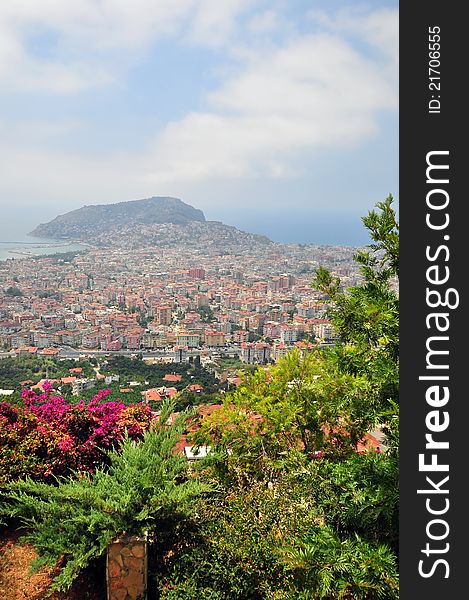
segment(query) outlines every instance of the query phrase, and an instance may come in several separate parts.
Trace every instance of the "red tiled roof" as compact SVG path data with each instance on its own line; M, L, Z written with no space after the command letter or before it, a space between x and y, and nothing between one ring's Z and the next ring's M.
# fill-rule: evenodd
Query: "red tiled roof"
M156 388L151 388L142 393L142 394L145 398L148 401L162 401L162 398L159 392Z
M178 382L182 380L182 375L174 374L166 374L163 378L164 381L174 382Z
M31 385L31 389L38 389L43 391L43 386L45 382L45 381L49 381L50 384L60 383L60 380L58 379L50 379L48 380L43 380L39 381L36 385L32 386Z

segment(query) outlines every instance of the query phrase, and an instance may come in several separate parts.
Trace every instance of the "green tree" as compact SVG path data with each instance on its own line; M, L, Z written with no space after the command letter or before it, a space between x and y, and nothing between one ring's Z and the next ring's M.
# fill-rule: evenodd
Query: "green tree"
M202 322L207 323L211 322L214 318L214 314L212 308L209 306L203 306L199 307L198 312L200 314Z
M303 356L296 350L289 353L267 371L262 369L245 378L245 384L226 397L223 411L204 420L195 438L197 443L214 442L233 451L237 446L240 459L252 454L254 447L265 456L269 449L276 453L299 447L306 453L321 450L337 455L351 453L365 433L380 423L386 424L396 450L397 423L399 331L397 281L398 226L390 195L384 202L377 203L378 212L372 211L363 220L374 242L356 255L364 280L361 284L342 291L340 281L323 268L319 268L313 286L323 292L331 303L330 317L340 340L332 350L317 350Z
M227 497L239 500L256 488L263 499L261 514L276 512L274 498L285 495L290 501L289 519L282 521L276 515L274 522L282 525L271 543L276 545L290 583L281 598L369 600L398 598L397 548L398 482L398 326L398 226L391 195L363 220L373 242L355 255L363 278L361 283L344 290L339 279L323 268L318 269L313 287L322 292L330 307L329 315L339 339L332 349L318 349L303 356L296 351L279 360L275 366L255 371L233 394L228 394L223 408L204 419L195 437L196 443L211 443L215 449L210 459L214 475L227 489ZM356 443L378 424L386 426L389 448L382 453L357 454ZM236 532L239 547L250 548L249 535L240 528ZM252 598L277 598L271 589ZM246 503L241 510L247 513L250 509ZM268 534L258 532L262 540Z
M13 297L19 297L23 296L23 292L17 287L15 286L9 286L5 291L5 295Z
M378 400L378 388L364 376L340 371L335 363L326 359L320 350L302 355L296 349L283 357L273 366L268 369L258 369L253 373L244 376L244 383L231 393L227 394L222 408L203 419L199 430L194 434L193 439L196 444L212 444L225 452L226 466L229 472L243 472L244 476L264 477L266 465L281 463L287 451L300 451L307 454L320 450L336 458L349 456L366 433L376 425L376 404Z
M340 281L323 268L318 269L313 287L323 292L332 304L329 314L340 341L330 353L329 358L343 372L364 374L377 389L380 402L377 418L389 426L387 430L393 448L397 451L397 415L399 372L399 299L397 290L399 270L399 226L393 206L393 198L390 194L384 201L377 204L378 211L373 210L362 219L373 241L366 249L358 251L355 257L360 267L363 283L342 291Z

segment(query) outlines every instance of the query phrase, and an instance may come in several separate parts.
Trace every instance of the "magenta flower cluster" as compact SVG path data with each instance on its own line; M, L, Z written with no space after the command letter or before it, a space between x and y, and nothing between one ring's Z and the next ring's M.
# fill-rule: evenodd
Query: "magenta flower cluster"
M71 403L55 393L50 382L44 382L43 392L39 394L32 390L22 391L23 406L15 406L4 402L0 404L0 482L30 476L35 479L50 481L52 476L59 476L82 472L92 472L99 466L107 463L109 450L117 446L126 433L133 439L140 439L151 424L152 416L150 408L144 402L128 406L118 400L114 401L109 399L110 389L100 390L90 402Z

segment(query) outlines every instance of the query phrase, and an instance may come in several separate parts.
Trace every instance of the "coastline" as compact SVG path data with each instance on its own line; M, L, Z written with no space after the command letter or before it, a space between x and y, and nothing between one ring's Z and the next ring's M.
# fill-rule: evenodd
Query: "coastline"
M92 246L90 244L81 240L68 240L64 239L60 240L55 240L47 238L36 238L32 236L25 236L26 239L20 240L0 240L0 261L11 259L31 258L43 255L54 254L58 254L66 252L83 250Z

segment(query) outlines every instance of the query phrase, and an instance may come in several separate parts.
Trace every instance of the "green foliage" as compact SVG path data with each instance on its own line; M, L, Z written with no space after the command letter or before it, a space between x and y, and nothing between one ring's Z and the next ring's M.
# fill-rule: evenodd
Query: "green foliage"
M389 425L388 432L394 450L397 451L397 411L399 375L399 299L396 291L399 271L398 255L399 247L399 227L393 207L393 198L390 194L386 200L377 204L378 211L371 211L363 220L374 242L358 252L355 258L360 265L363 283L342 291L339 279L335 278L324 268L318 269L313 286L323 292L332 303L330 314L334 328L338 335L341 343L336 345L330 353L329 359L343 372L363 374L378 389L379 405L377 409L377 418Z
M160 532L153 551L151 568L158 598L195 600L199 598L257 600L340 598L387 599L397 598L398 575L394 550L386 534L390 530L397 534L397 514L387 514L387 495L391 489L396 493L397 485L396 472L390 473L383 455L353 456L339 463L324 460L308 461L300 454L290 455L274 481L255 481L246 487L230 486L202 499L193 518L179 527ZM205 466L205 476L210 478L212 471Z
M302 356L298 350L294 350L283 357L273 366L267 370L259 369L250 375L245 376L243 384L225 397L224 406L203 419L200 429L191 437L196 445L208 444L223 450L226 477L241 475L245 481L263 476L265 469L281 465L287 452L300 450L307 454L319 451L336 459L349 456L355 451L358 443L376 423L376 409L379 399L380 388L364 376L340 371L335 363L319 350Z
M137 318L139 325L144 328L147 328L149 323L151 319L147 315L141 314L139 314L139 315Z
M85 361L76 361L67 359L61 360L36 356L20 356L16 357L8 357L0 359L0 387L14 389L12 388L20 389L20 381L32 380L35 383L47 377L50 379L57 379L71 375L68 369L79 367L83 368L83 374L86 378L94 376L94 372L91 367L89 362Z
M191 384L197 383L203 386L205 393L213 393L219 390L219 382L210 372L200 365L198 361L191 364L163 363L149 364L137 358L133 359L125 356L116 355L109 359L108 364L104 365L100 371L104 374L116 374L120 376L122 382L135 380L141 382L147 381L149 387L159 387L165 385L175 387L179 392ZM176 374L182 376L181 382L164 382L164 376L168 374Z
M229 369L238 371L242 369L247 366L246 363L242 362L238 357L231 357L226 354L222 353L216 360L216 363L219 365L220 369L225 370Z
M185 515L189 510L192 499L201 492L203 486L194 478L186 478L187 463L183 457L174 453L174 448L184 428L185 417L181 416L171 427L166 424L172 409L171 405L165 403L157 426L145 434L142 442L134 443L127 438L120 449L109 453L110 467L98 470L94 476L78 475L74 479L59 479L56 486L35 482L29 479L13 483L4 488L4 501L0 512L21 521L30 531L24 538L37 549L39 556L36 566L48 565L54 567L59 560L64 560L64 566L55 580L54 589L67 590L81 570L87 566L91 560L103 554L108 544L120 533L141 534L156 527L159 521L177 515Z
M23 296L23 293L18 287L14 286L9 286L4 292L6 296L15 297L19 297Z
M232 394L227 395L223 408L204 418L200 430L193 435L196 444L210 443L215 450L207 460L207 469L226 490L224 509L227 518L217 517L222 552L229 550L237 569L252 557L254 574L246 598L390 600L398 597L397 549L398 535L398 365L399 331L397 282L398 268L398 227L390 196L363 220L374 242L356 256L363 278L362 284L343 290L340 280L324 268L318 268L314 285L331 307L329 314L340 341L331 349L317 350L304 356L297 352L288 354L274 366L256 371ZM353 449L361 438L378 424L385 425L389 447L385 453L357 454ZM252 526L248 532L232 510L235 505ZM283 589L269 575L269 567L284 576ZM264 562L257 554L251 538L258 536ZM198 597L192 590L187 596L167 596L173 598ZM265 588L259 584L261 573L265 575ZM213 581L210 590L220 590L219 584ZM264 520L268 525L264 531L259 523ZM228 598L221 592L213 598Z
M399 225L397 221L396 214L392 207L393 199L391 194L383 201L377 203L377 207L380 211L380 214L373 210L366 216L362 220L369 232L372 239L375 243L368 246L372 251L372 254L376 256L377 253L381 253L380 259L376 258L372 264L372 271L376 272L375 268L378 264L381 271L381 276L388 279L395 275L399 276ZM358 262L361 262L361 255L369 256L365 261L370 259L371 254L365 252L359 254Z
M198 312L201 317L202 322L207 323L208 323L214 320L214 314L212 308L209 306L202 306L198 308Z
M59 301L61 301L62 298L60 293L56 291L36 291L37 298L38 297L42 299L49 298L53 298Z
M355 454L342 461L334 461L319 459L299 466L294 475L294 480L305 496L309 494L309 499L322 513L326 522L341 536L352 535L356 533L370 542L387 544L392 550L397 551L398 541L398 501L399 469L398 459L387 454L371 452L365 455Z
M235 490L223 496L210 496L200 503L195 517L189 525L176 531L176 535L160 535L160 545L155 549L154 582L161 598L174 600L181 598L195 600L199 598L210 598L214 600L259 600L270 597L273 590L283 590L292 585L292 580L276 551L280 528L278 520L285 524L292 516L289 499L283 494L275 495L262 484L257 484L243 491Z
M195 408L202 405L209 405L218 403L220 401L219 394L216 393L212 394L208 394L204 391L200 392L196 392L188 390L184 390L175 398L175 411L183 411L189 409Z
M397 560L391 550L384 545L375 545L363 540L357 535L342 540L331 528L322 526L316 528L309 532L308 536L298 541L296 545L283 550L286 563L295 570L302 589L301 598L314 600L319 599L356 600L392 600L398 598Z
M113 390L108 399L121 402L127 406L142 402L142 390L146 389L146 386L138 386L127 388L124 383L112 382L111 384L104 386L108 389ZM77 403L82 399L85 401L89 401L96 395L97 391L102 385L98 382L96 386L82 391L78 397L72 394L72 385L61 385L61 395L66 398L70 402ZM132 391L126 392L121 392L120 389L129 389Z
M397 368L399 332L399 310L398 295L391 285L398 275L398 226L392 204L393 199L390 195L384 202L378 203L381 213L372 212L362 220L370 231L372 238L376 243L369 245L366 250L360 250L355 257L360 266L365 283L353 287L344 292L340 288L340 281L323 268L318 269L313 286L322 291L334 302L331 314L334 327L343 345L349 350L351 345L361 359L359 366L368 370L373 359L390 362ZM354 360L350 360L352 369Z

